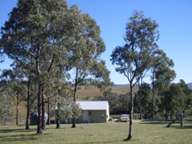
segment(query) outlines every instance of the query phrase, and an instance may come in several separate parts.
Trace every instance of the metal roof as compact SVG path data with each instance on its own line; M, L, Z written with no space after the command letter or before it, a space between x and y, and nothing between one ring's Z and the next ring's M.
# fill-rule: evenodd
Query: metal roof
M108 110L109 108L109 106L108 101L77 101L77 104L79 104L79 107L83 110Z

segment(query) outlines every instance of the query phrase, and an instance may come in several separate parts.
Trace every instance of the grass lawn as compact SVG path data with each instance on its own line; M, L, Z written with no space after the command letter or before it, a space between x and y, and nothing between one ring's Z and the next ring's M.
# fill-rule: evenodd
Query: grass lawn
M111 123L113 122L105 124L85 124L77 125L77 128L74 129L70 128L70 125L62 125L60 129L55 129L54 125L48 127L42 136L35 135L35 128L28 131L24 131L22 127L18 128L11 128L0 127L0 144L123 144L127 143L132 144L192 144L192 126L187 126L182 129L175 125L170 128L166 128L164 124L139 123L139 122L134 123L134 136L131 142L123 142L123 138L127 137L127 123Z

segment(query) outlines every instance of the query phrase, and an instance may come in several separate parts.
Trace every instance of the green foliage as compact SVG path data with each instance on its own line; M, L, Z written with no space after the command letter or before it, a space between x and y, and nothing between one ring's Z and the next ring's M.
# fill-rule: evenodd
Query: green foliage
M10 15L9 19L2 28L2 46L4 51L8 56L14 60L13 63L16 66L20 68L26 77L32 77L36 79L40 79L42 81L46 82L50 74L50 71L53 65L59 64L63 64L60 59L63 61L65 57L64 53L65 49L63 44L64 42L65 33L66 29L65 25L64 20L67 14L67 7L65 1L61 0L55 1L51 0L45 2L41 0L39 1L31 0L27 2L23 0L19 0L16 8L14 8Z
M184 98L182 97L183 100L181 100L185 102L182 102L185 104L183 105L182 105L184 110L191 109L192 107L191 108L192 104L192 91L185 82L184 80L180 80L180 82L178 84L181 88L182 89Z
M157 49L154 53L152 68L152 79L154 87L153 89L155 89L159 91L159 93L164 90L169 86L171 82L176 76L176 74L174 70L173 69L174 65L173 61L169 58L163 50Z
M145 74L145 71L149 69L151 67L153 50L154 51L157 47L157 42L159 35L157 30L158 26L158 24L154 21L148 18L145 18L143 14L141 13L136 12L130 19L130 20L127 25L126 30L125 45L123 46L117 46L113 52L111 56L111 59L112 63L116 65L116 71L121 73L121 74L125 75L129 82L134 83L132 82L137 83L141 77Z
M174 84L174 83L170 85L170 86L167 90L162 93L161 99L161 103L160 108L161 106L161 111L164 111L166 117L170 116L171 117L175 116L176 114L177 113L182 114L186 112L184 111L188 111L191 107L190 108L191 102L190 100L191 96L191 91L182 79L179 83Z
M181 108L183 104L183 100L185 100L181 98L183 97L184 99L184 94L183 92L181 88L182 87L177 86L179 85L172 84L170 87L170 89L168 91L164 92L164 94L162 98L162 107L164 107L165 111L171 115L174 115L176 112L182 110L179 108Z
M78 104L74 104L72 101L72 100L66 98L62 98L61 100L60 98L60 102L57 104L56 108L57 106L56 111L56 117L60 119L60 120L63 119L67 120L68 119L72 119L70 118L74 117L78 118L80 116L81 112L81 110Z
M11 89L6 81L1 81L0 84L0 113L1 117L0 118L0 122L5 125L9 122L10 122L13 114L13 110L12 108L14 105L13 101L14 99L11 94L12 94L12 89Z
M139 89L135 97L135 111L137 111L137 112L142 114L144 117L142 118L148 119L146 118L150 118L152 114L151 115L152 111L151 107L152 103L152 91L150 85L146 83L143 83L139 88Z
M110 114L115 114L113 115L120 114L128 113L128 109L127 106L130 101L131 100L126 97L128 95L126 94L119 94L109 91L110 92L106 92L105 95L104 95L100 97L97 97L93 100L107 100L109 102L110 108Z
M71 106L72 115L76 117L77 119L81 114L81 110L78 104L74 103L72 103Z
M71 27L71 32L68 37L69 37L68 53L70 66L71 66L72 70L74 70L76 74L74 79L75 79L76 83L82 83L85 78L89 76L89 78L94 78L92 77L98 78L102 81L106 81L109 80L109 71L106 69L104 61L100 60L100 55L104 52L105 48L104 43L101 38L100 35L100 31L99 27L96 23L89 15L81 13L77 6L72 6L69 10L70 20L69 18L69 23Z

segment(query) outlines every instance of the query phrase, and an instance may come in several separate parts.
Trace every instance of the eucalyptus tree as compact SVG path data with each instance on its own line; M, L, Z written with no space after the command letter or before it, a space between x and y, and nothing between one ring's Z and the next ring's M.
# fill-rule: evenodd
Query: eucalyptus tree
M132 137L132 116L133 112L134 88L137 84L141 77L144 77L146 71L150 69L152 64L152 59L154 50L156 50L158 46L157 45L157 41L159 37L159 34L157 28L158 28L158 24L153 20L149 18L145 18L143 14L139 12L135 12L130 18L128 22L126 27L125 44L122 46L117 46L113 51L111 57L112 65L113 63L116 67L116 71L124 75L127 79L129 83L130 99L130 103L128 104L129 116L129 128L128 137L124 140L130 140Z
M184 114L188 115L187 114L187 110L190 110L191 109L192 101L192 91L185 82L184 80L180 80L180 83L179 81L178 85L181 89L182 90L178 92L180 92L178 96L179 102L179 108L178 106L179 110L178 110L180 113L180 126L183 127L183 124Z
M27 92L26 96L27 94L26 99L26 109L27 107L26 112L26 117L25 124L25 128L27 131L30 127L30 121L29 123L30 117L30 113L32 112L32 108L33 108L35 103L36 97L35 98L36 92L35 94L36 88L35 88L36 86L35 81L31 78L33 78L33 76L29 74L28 77L27 81L25 81L25 84L27 88L27 90L26 94Z
M152 94L151 87L150 85L146 83L142 83L139 87L139 89L135 96L135 107L136 107L138 112L140 113L140 118L144 118L146 119L151 118L152 112L151 106L152 102Z
M47 99L48 119L49 122L50 118L50 108L54 109L55 111L55 116L56 128L60 128L60 119L63 118L62 115L63 114L61 110L65 105L66 104L62 102L67 99L69 99L70 102L72 102L71 97L72 90L70 86L67 81L69 74L65 72L64 74L63 72L62 68L66 69L64 71L68 71L66 67L66 64L62 65L60 65L55 68L56 69L58 68L60 70L56 70L52 75L52 76L51 80L50 78L46 85L47 88L45 94Z
M12 98L13 102L15 106L15 120L17 127L19 124L19 106L21 102L25 100L26 90L26 86L23 80L23 76L22 75L19 71L18 69L13 69L11 70L3 70L1 75L1 79L3 79L6 83L6 85L5 85L9 90L10 94L9 94Z
M13 91L12 90L10 86L10 84L8 80L7 76L3 75L5 74L5 72L1 72L4 74L1 74L0 81L0 116L1 114L0 122L5 125L9 122L12 117L13 113L13 109L14 105L13 102L15 97L12 96L14 95L11 95ZM8 73L10 73L7 70L5 71Z
M173 70L174 64L173 60L169 58L163 50L159 49L157 49L154 53L152 68L152 77L151 75L152 83L152 119L157 112L158 110L158 105L157 101L159 101L159 97L164 91L168 90L171 83L171 81L173 81L175 79L176 75L175 71Z
M192 91L189 87L187 83L183 80L181 79L179 82L180 87L182 88L184 93L185 93L186 97L185 101L186 107L186 109L190 108L190 107L192 103L191 104L192 100L191 102L192 98L191 100L192 96L191 98Z
M84 79L88 78L95 78L100 80L104 80L108 79L109 72L108 71L105 66L105 63L100 59L100 55L104 52L105 48L104 42L103 42L101 37L100 36L100 31L99 27L93 19L87 14L82 13L78 8L77 6L72 6L69 10L69 18L70 16L69 23L72 31L69 35L69 49L68 53L69 57L69 61L73 74L71 74L71 77L75 77L73 79L73 89L74 87L73 94L73 101L75 105L77 98L77 89L80 83L82 83ZM76 127L75 123L76 119L73 115L72 122L72 128Z
M11 11L9 19L2 28L2 37L1 39L3 51L13 60L13 63L18 63L18 61L23 68L30 65L31 71L34 77L33 78L37 85L37 98L38 120L37 133L39 134L43 132L42 129L42 123L44 107L44 94L45 84L50 75L50 74L60 60L65 60L64 56L65 48L64 42L66 37L65 38L65 34L68 29L66 25L65 21L67 10L67 6L65 1L61 0L51 0L47 1L41 0L28 0L30 1L23 0L19 0L16 7Z
M154 116L161 108L158 107L158 105L165 106L160 104L162 103L157 101L163 100L163 98L166 98L164 94L166 94L163 92L168 90L171 83L174 79L176 75L175 71L173 70L174 64L173 60L169 58L163 50L159 49L157 49L154 53L152 68L152 77L151 75L152 83L152 109L152 118L154 118Z
M0 100L0 113L1 117L0 118L0 122L4 125L5 125L9 122L12 117L13 113L13 111L12 107L14 106L12 101L14 100L12 96L9 94L11 94L11 90L6 81L2 80L1 82L0 80L0 95L1 93Z
M183 116L185 108L185 96L186 96L181 86L181 83L177 83L179 84L171 84L170 88L169 89L166 93L166 100L165 98L163 105L164 103L166 110L168 116L169 113L170 119L170 123L166 126L169 127L170 127L173 122L175 122L174 115L176 115L176 118L177 116L180 122L180 126L183 127Z

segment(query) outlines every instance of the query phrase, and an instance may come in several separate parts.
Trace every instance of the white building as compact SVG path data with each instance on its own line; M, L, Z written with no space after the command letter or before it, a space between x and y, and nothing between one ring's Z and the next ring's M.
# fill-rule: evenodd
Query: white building
M108 101L77 101L77 103L82 111L81 115L78 120L79 122L86 123L101 123L108 122L109 118L109 105Z

